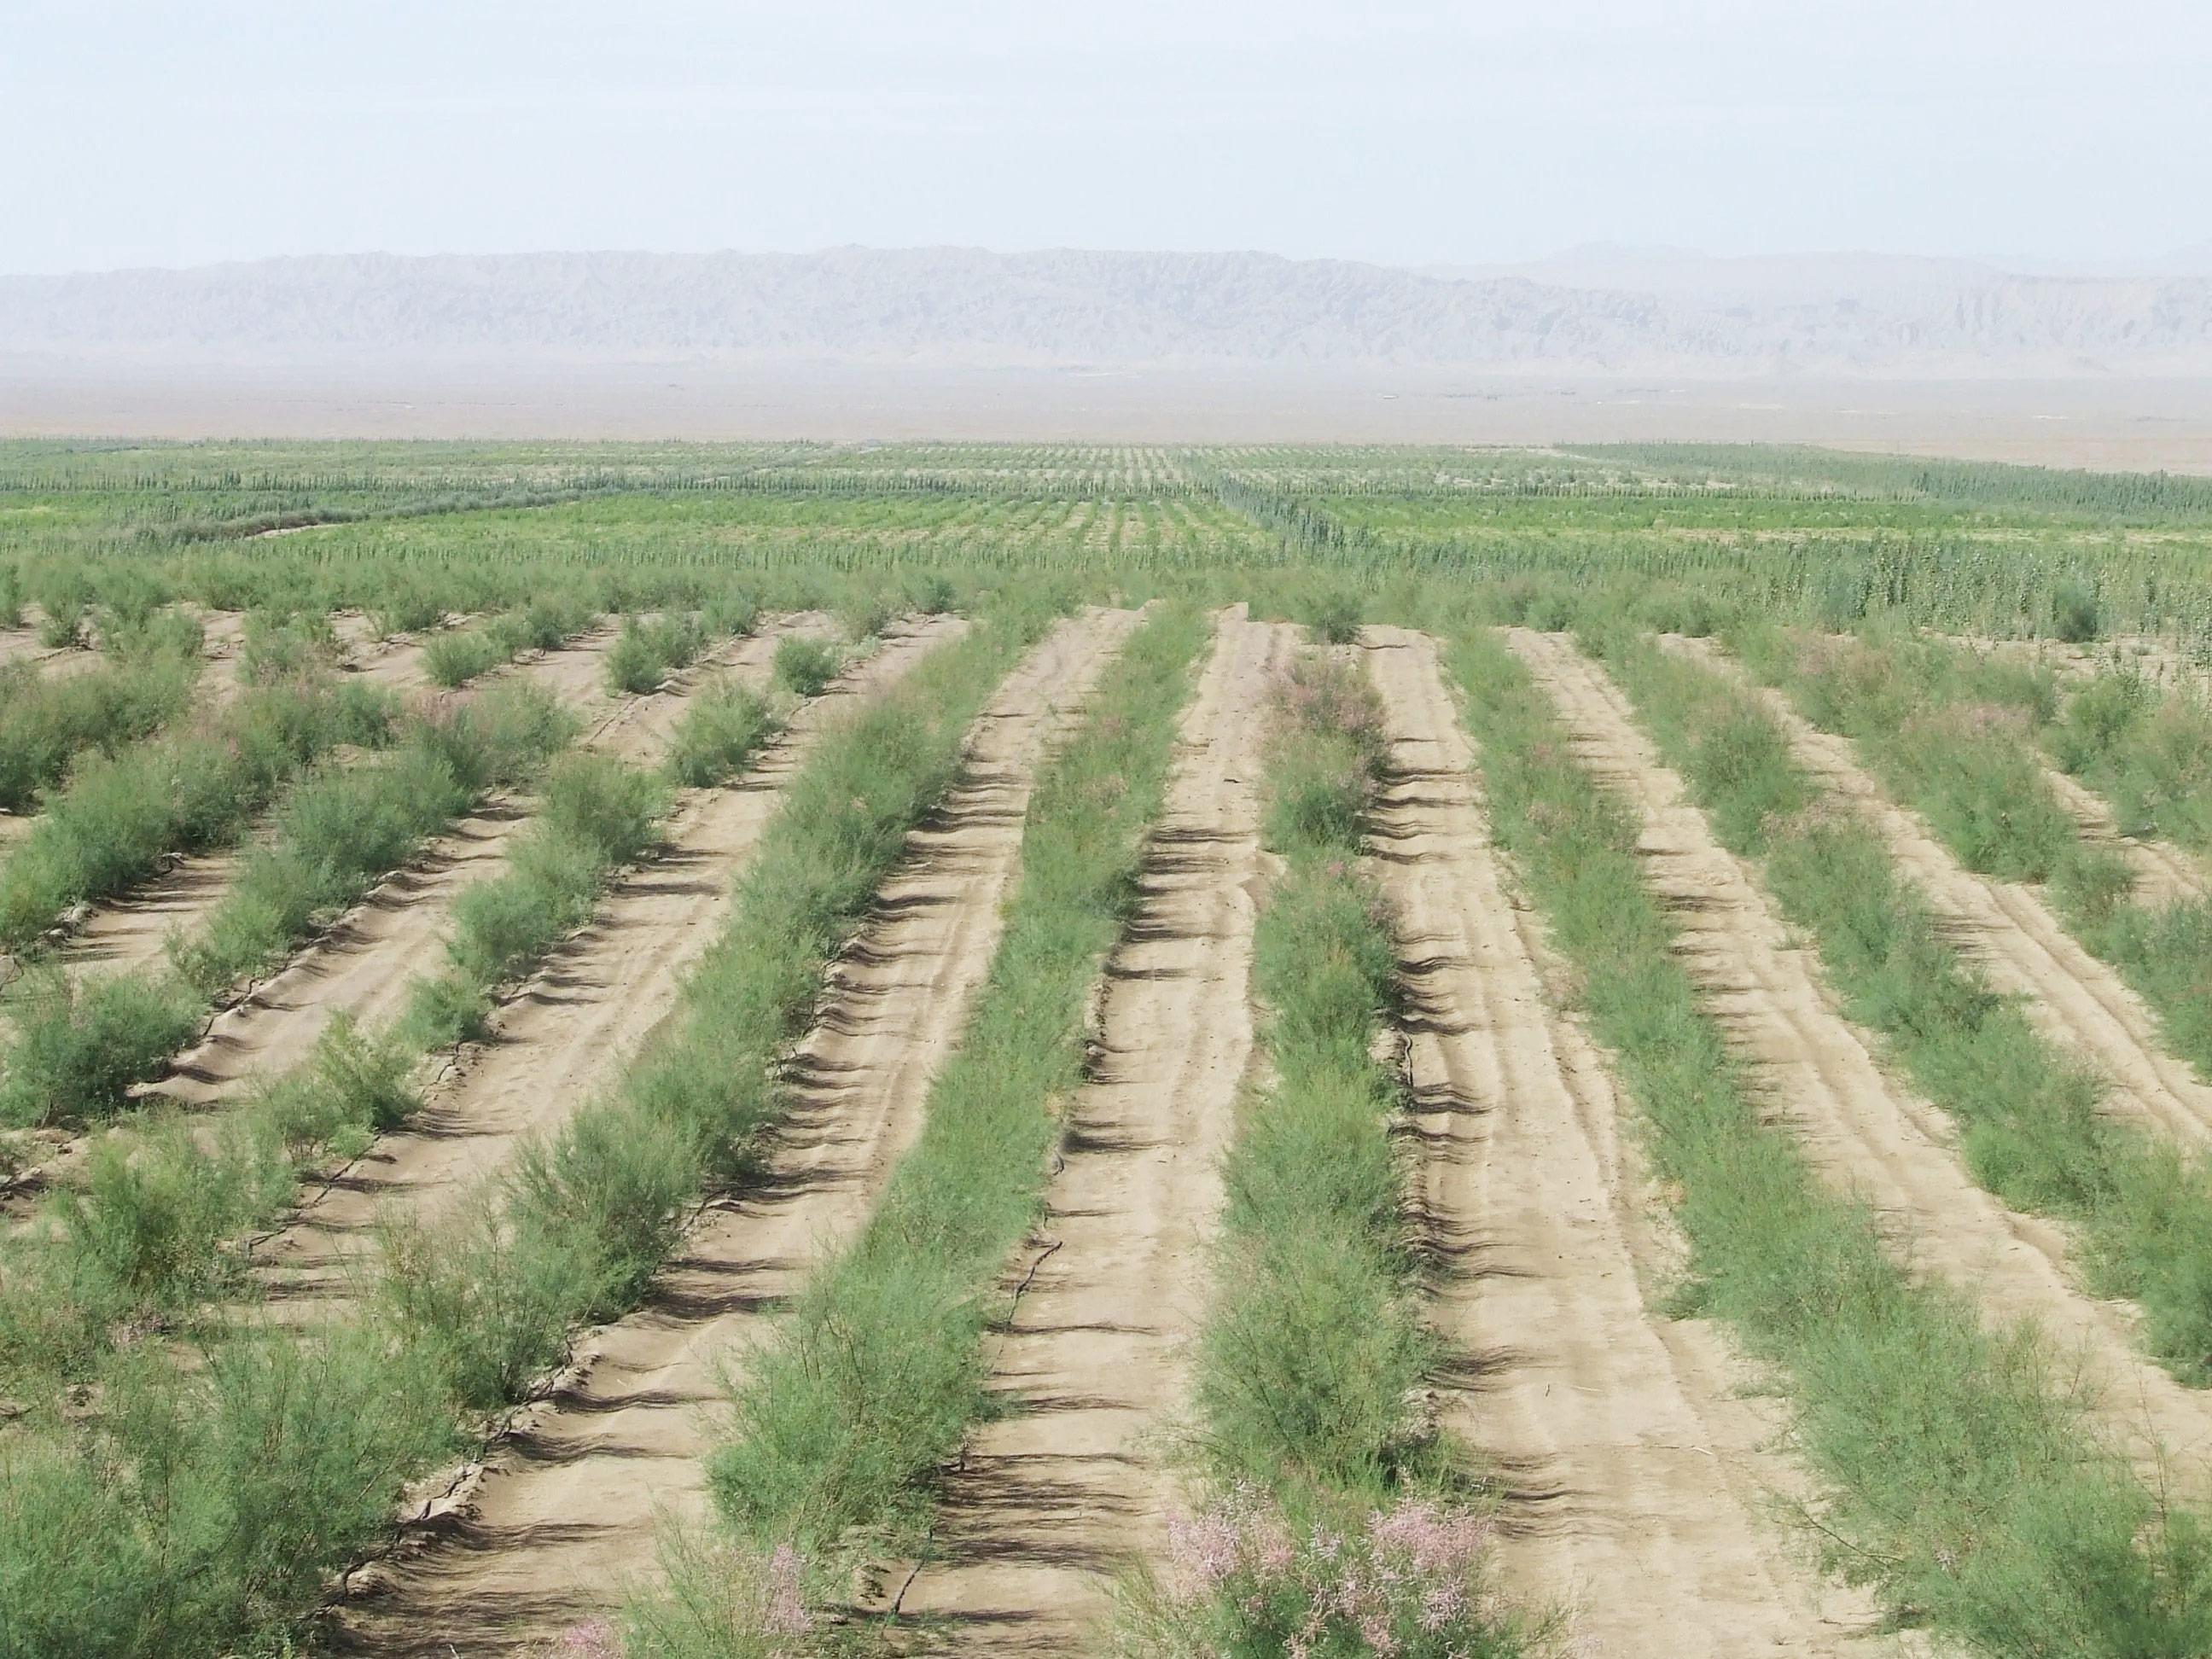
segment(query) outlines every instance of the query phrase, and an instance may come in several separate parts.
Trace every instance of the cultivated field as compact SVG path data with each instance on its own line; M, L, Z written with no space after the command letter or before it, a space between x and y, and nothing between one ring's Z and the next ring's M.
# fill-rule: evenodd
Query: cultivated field
M317 1654L653 1659L1050 1655L1130 1658L2212 1655L2212 483L1772 449L14 444L0 462L0 1659Z

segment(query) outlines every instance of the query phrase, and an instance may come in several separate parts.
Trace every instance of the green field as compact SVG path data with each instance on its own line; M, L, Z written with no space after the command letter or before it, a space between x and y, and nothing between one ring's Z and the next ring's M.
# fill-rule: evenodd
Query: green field
M1454 1656L1625 1652L2191 1656L2212 1644L2212 483L1760 447L1407 448L1 442L0 470L0 1659L295 1654Z

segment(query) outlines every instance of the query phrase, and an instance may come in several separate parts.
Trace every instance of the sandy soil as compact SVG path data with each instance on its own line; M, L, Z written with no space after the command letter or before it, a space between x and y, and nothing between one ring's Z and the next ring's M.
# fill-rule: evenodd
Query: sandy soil
M1680 948L1730 1040L1752 1062L1769 1107L1796 1126L1808 1154L1827 1178L1873 1203L1894 1247L1919 1269L1972 1290L1992 1322L2032 1317L2076 1357L2108 1425L2147 1474L2201 1491L2212 1462L2212 1395L2184 1389L2133 1350L2129 1307L2080 1294L2065 1272L2065 1236L2051 1224L2009 1211L1969 1180L1957 1155L1953 1121L1877 1064L1872 1039L1838 1014L1813 952L1796 946L1742 864L1719 846L1682 784L1633 726L1626 701L1597 666L1577 655L1569 637L1514 629L1511 641L1560 709L1583 761L1642 815L1649 878L1679 920Z
M942 1616L939 1650L963 1656L1076 1652L1083 1628L1103 1612L1109 1577L1136 1553L1159 1553L1168 1492L1159 1439L1179 1407L1185 1382L1181 1350L1200 1326L1207 1284L1206 1249L1223 1200L1218 1171L1254 1045L1249 988L1256 890L1262 872L1258 828L1262 709L1269 680L1296 649L1295 629L1249 623L1241 606L1219 615L1214 650L1184 716L1161 820L1147 849L1140 908L1107 969L1091 1079L1068 1106L1060 1167L1050 1186L1041 1233L1014 1265L1015 1284L1028 1283L996 1342L990 1386L1007 1415L977 1427L945 1487L936 1541L945 1558L916 1575L899 1603L905 1612Z
M2109 1079L2108 1104L2192 1143L2212 1138L2212 1089L2197 1080L2186 1063L2161 1050L2154 1015L2112 969L2094 957L2062 927L2033 887L1974 875L1964 870L1914 814L1892 803L1857 763L1849 740L1815 730L1778 690L1760 687L1757 693L1784 727L1797 760L1826 788L1866 810L1897 860L1938 917L1948 938L1980 967L1995 989L2024 998L2026 1011L2039 1030ZM1740 675L1738 666L1706 646L1705 659Z
M376 1214L392 1202L435 1207L507 1158L520 1134L548 1133L605 1085L675 1004L685 974L721 931L732 896L731 874L746 860L821 736L862 700L894 683L962 626L941 617L896 635L799 710L753 770L731 787L690 792L667 825L665 853L611 887L589 926L567 941L497 1013L489 1042L469 1047L427 1095L425 1110L404 1130L388 1135L306 1205L299 1221L257 1252L275 1291L290 1296L345 1291L348 1266L371 1246ZM730 665L741 681L764 684L773 660L774 638L763 633ZM663 696L670 720L682 700Z
M1868 1653L1873 1608L1822 1584L1762 1513L1764 1496L1797 1480L1765 1447L1778 1426L1774 1413L1740 1392L1748 1377L1711 1323L1655 1315L1641 1291L1674 1256L1656 1233L1652 1204L1604 1063L1580 1028L1550 1012L1538 972L1534 915L1510 902L1476 793L1472 754L1425 635L1377 628L1367 633L1369 668L1384 699L1392 745L1378 830L1380 871L1400 925L1404 975L1413 999L1409 1060L1425 1152L1419 1176L1419 1206L1443 1269L1436 1315L1467 1381L1449 1395L1445 1421L1496 1467L1506 1491L1502 1557L1511 1583L1525 1596L1575 1607L1577 1632L1607 1654Z
M432 1656L504 1653L550 1637L618 1601L622 1586L653 1571L659 1515L696 1516L703 1510L702 1468L719 1368L767 1334L764 1303L798 1289L809 1268L862 1224L896 1158L918 1133L929 1082L954 1043L997 944L1002 901L1018 867L1022 823L1036 766L1070 724L1137 613L1097 611L1056 629L1001 685L969 735L967 770L939 816L909 839L906 861L881 892L869 927L830 970L833 995L793 1062L799 1096L759 1188L708 1208L641 1310L589 1340L574 1378L499 1449L469 1511L412 1553L361 1577L380 1591L356 1603L347 1620L356 1645L371 1652Z

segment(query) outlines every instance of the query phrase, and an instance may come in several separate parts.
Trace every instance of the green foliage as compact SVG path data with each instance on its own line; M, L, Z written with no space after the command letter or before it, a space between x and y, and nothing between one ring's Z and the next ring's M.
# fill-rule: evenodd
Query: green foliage
M157 730L185 709L191 696L198 666L186 658L164 653L84 672L46 678L34 663L20 661L0 665L0 808L19 813L32 810L40 791L54 786L79 756L88 751L111 754Z
M58 970L44 969L28 977L21 1000L5 1085L0 1087L0 1123L15 1126L89 1121L120 1110L132 1085L165 1075L171 1058L197 1032L200 1018L198 1001L175 980L134 974L117 975L79 985Z
M805 699L820 695L836 676L843 665L843 653L830 642L789 634L779 641L774 661L773 676L775 683L796 697Z
M771 702L734 680L720 679L708 685L692 698L671 740L665 763L669 774L678 784L689 787L710 787L726 783L742 774L782 725Z
M33 1659L64 1652L90 1659L163 1659L177 1654L274 1651L282 1632L320 1595L326 1578L386 1528L398 1485L451 1443L436 1398L366 1334L342 1330L301 1341L278 1334L218 1346L196 1373L146 1363L120 1365L107 1379L100 1427L72 1438L14 1439L0 1449L0 1656Z
M633 617L625 620L621 634L608 655L607 672L610 688L617 693L648 693L658 690L672 674L690 665L707 643L706 630L698 620L681 616L647 620Z
M390 702L367 687L306 683L254 690L198 731L158 737L109 757L88 757L0 872L0 943L20 951L52 927L69 906L114 896L151 877L170 854L205 852L234 844L246 827L307 765L343 745L387 742L393 716Z
M131 1303L171 1310L183 1310L232 1283L239 1262L222 1247L292 1194L291 1167L270 1158L236 1123L204 1128L171 1113L139 1133L112 1132L95 1141L82 1186L65 1194L62 1206L73 1249Z

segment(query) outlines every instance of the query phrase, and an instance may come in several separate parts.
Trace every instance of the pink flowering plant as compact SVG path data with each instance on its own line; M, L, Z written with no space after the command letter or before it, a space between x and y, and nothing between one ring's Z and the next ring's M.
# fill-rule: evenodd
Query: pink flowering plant
M622 1645L609 1651L611 1659L795 1659L813 1652L817 1620L809 1606L810 1582L819 1571L790 1543L781 1543L769 1553L676 1532L663 1538L662 1555L668 1581L661 1589L634 1599L624 1611ZM599 1659L599 1649L583 1648L578 1653Z
M1465 1510L1414 1498L1338 1529L1325 1522L1301 1524L1248 1486L1197 1514L1171 1519L1167 1572L1133 1598L1124 1652L1154 1659L1510 1659L1553 1649L1557 1621L1532 1616L1498 1593L1492 1570L1492 1522Z

